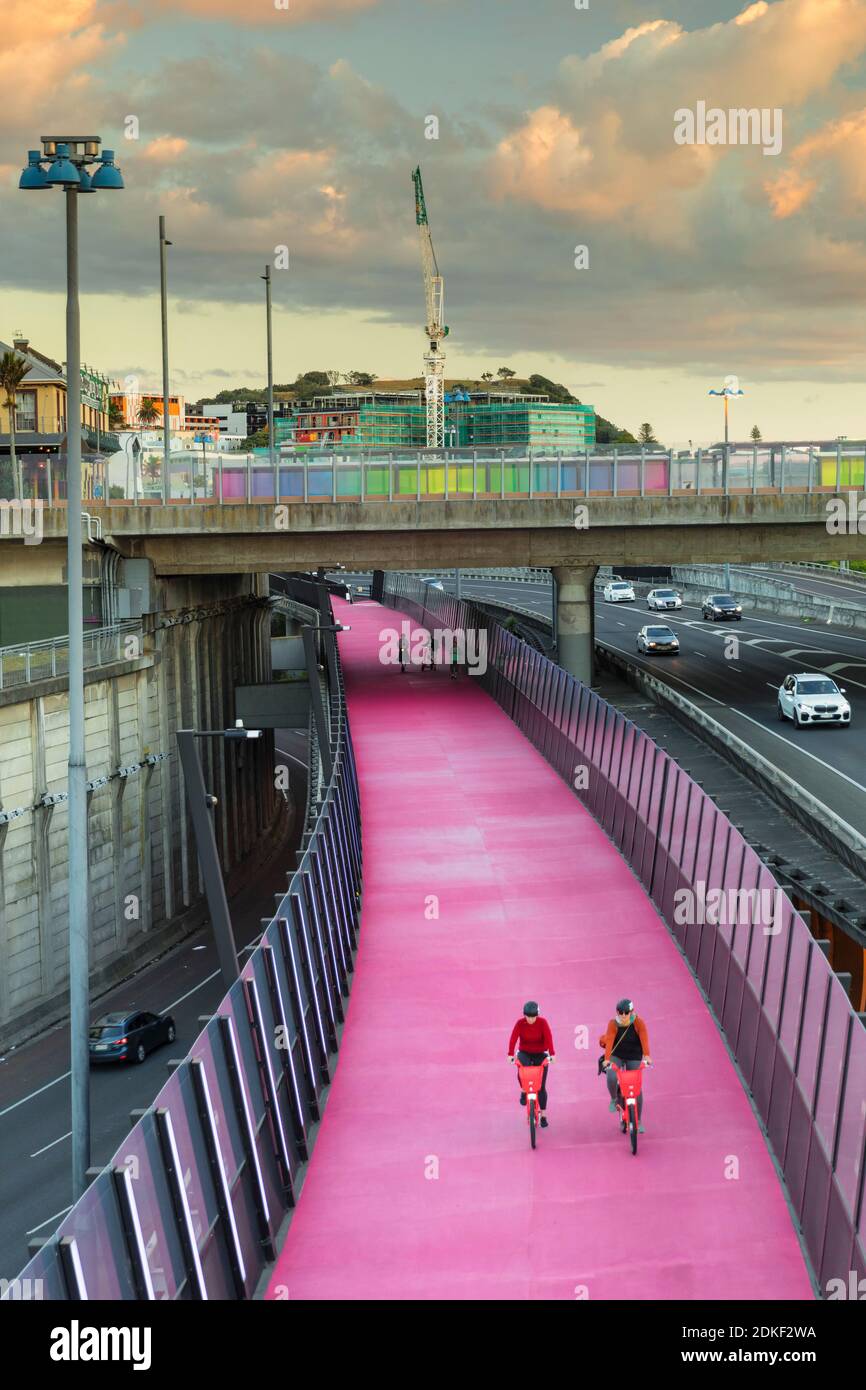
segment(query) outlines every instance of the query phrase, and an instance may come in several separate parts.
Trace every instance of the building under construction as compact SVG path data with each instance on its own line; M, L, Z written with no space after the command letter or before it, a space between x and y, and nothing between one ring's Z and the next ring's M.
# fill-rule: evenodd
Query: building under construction
M574 452L591 448L595 442L595 412L591 405L553 402L543 395L455 391L445 393L445 443L447 447ZM391 393L368 390L318 397L298 405L292 417L274 422L277 443L308 449L418 449L426 446L426 408L422 391Z

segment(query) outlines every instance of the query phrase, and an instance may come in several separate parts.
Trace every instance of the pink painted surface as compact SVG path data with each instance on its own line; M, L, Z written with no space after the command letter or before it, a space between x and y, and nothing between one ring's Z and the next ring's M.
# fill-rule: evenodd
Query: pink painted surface
M334 604L353 630L340 638L361 788L365 876L360 949L339 1062L307 1178L267 1295L293 1299L523 1299L627 1296L642 1299L810 1299L813 1294L784 1196L753 1113L690 974L643 890L594 821L499 708L467 676L453 683L444 672L402 674L378 663L379 634L402 617L371 603ZM608 1109L606 1087L596 1073L597 1039L621 996L631 995L647 1022L655 1068L645 1077L645 1133L634 1158ZM536 998L551 1024L557 1053L550 1084L550 1123L533 1154L513 1068L505 1060L509 1032L526 998ZM696 1063L713 1092L700 1095L689 1072ZM428 921L424 905L435 894L439 918ZM739 1179L724 1177L732 1155L739 1162ZM574 1046L580 1028L588 1031L589 1047Z

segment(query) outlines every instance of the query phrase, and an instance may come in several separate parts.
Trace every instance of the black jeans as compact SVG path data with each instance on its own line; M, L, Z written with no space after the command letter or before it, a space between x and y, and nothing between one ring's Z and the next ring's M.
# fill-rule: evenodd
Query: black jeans
M516 1055L518 1063L524 1066L539 1066L544 1063L541 1088L538 1093L539 1106L541 1111L547 1110L547 1080L549 1068L545 1053L531 1053L519 1050ZM518 1071L518 1084L520 1084L520 1077Z
M618 1077L612 1066L607 1070L607 1086L612 1100L616 1101L618 1093ZM633 1059L619 1060L615 1056L611 1059L623 1070L629 1071L638 1070L641 1065L641 1059ZM638 1120L642 1119L644 1097L642 1090L638 1100Z

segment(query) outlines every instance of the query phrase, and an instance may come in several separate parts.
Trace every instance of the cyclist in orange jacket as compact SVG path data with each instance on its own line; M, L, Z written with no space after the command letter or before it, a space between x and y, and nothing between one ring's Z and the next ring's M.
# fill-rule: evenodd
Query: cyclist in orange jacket
M644 1062L651 1064L648 1034L645 1022L637 1015L632 999L622 998L616 1005L615 1017L609 1021L606 1031L599 1039L599 1045L604 1048L603 1066L606 1074L610 1098L609 1111L615 1112L618 1080L616 1072L611 1064L615 1062L623 1070L637 1070ZM644 1097L642 1091L638 1101L639 1132L645 1132L641 1123Z
M508 1061L515 1063L515 1048L519 1043L516 1059L523 1066L539 1066L543 1064L542 1084L538 1094L541 1127L546 1128L548 1124L545 1112L547 1104L547 1077L550 1063L554 1060L555 1054L551 1030L548 1021L539 1015L539 1007L536 1001L526 1001L522 1014L513 1027L508 1046ZM520 1104L526 1105L526 1096L521 1087Z

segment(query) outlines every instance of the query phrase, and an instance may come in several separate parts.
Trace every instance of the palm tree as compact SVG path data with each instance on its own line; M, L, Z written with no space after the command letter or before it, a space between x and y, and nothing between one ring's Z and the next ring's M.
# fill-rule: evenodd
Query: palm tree
M10 454L12 469L13 492L16 497L23 500L23 476L20 463L17 458L15 442L15 419L17 391L31 367L26 359L13 351L6 351L0 359L0 387L5 397L4 403L8 409L10 428Z
M109 430L115 430L124 424L124 414L116 402L111 402L109 406Z
M145 397L142 401L137 413L138 422L143 426L152 426L160 418L160 414L152 398Z

